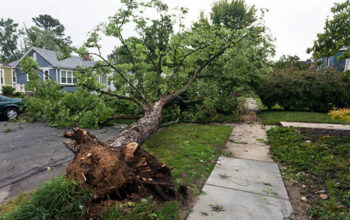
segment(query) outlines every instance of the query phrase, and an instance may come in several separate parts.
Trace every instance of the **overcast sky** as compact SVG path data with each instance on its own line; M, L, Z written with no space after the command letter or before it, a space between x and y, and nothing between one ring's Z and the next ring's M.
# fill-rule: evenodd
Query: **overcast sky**
M276 59L283 55L297 55L303 60L311 57L306 53L306 49L311 46L316 38L318 32L322 32L326 18L330 15L330 8L337 2L343 2L340 0L245 0L249 5L255 4L257 8L265 8L269 10L265 17L266 24L270 29L272 34L275 39L276 51ZM75 46L79 46L86 40L88 31L89 32L99 23L107 20L108 16L113 15L120 6L120 0L29 0L0 0L0 17L5 18L9 17L13 19L22 26L24 22L27 26L33 25L31 18L41 14L49 14L58 19L66 28L66 34L71 36ZM165 0L171 7L180 6L188 7L189 12L186 18L186 23L189 24L198 18L200 11L209 12L214 0ZM112 39L104 39L103 44L103 52L106 54L112 50L115 43Z

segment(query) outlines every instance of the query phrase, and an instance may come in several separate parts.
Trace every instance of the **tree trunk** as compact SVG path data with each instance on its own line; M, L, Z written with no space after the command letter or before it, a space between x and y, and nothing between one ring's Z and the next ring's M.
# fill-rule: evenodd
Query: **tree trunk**
M142 145L147 138L152 134L157 131L160 126L162 118L162 109L165 104L164 98L156 102L155 102L153 106L149 107L147 111L145 111L145 115L139 120L134 123L127 129L118 134L114 139L110 141L110 147L117 149L128 144L128 143L135 142Z
M93 135L84 130L77 128L73 129L73 132L65 132L64 136L72 139L72 148L69 148L75 153L75 157L71 163L67 166L67 177L78 181L93 189L97 200L109 198L121 200L127 198L142 197L151 194L163 200L172 200L175 196L175 188L170 168L160 162L152 155L139 146L152 134L157 131L160 126L162 117L162 109L165 103L164 98L148 108L144 116L119 134L112 140L107 143L101 142Z

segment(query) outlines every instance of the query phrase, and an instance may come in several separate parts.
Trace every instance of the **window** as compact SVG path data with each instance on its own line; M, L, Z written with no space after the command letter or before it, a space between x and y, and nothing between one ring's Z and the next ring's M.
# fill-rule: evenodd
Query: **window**
M328 56L327 61L327 67L329 67L330 63L330 58Z
M12 71L12 77L13 83L17 83L17 77L16 72Z
M36 62L37 60L37 56L36 52L33 52L33 58Z
M107 76L105 74L101 74L103 75L100 75L99 79L100 83L106 83L107 81Z
M43 80L45 81L50 79L49 73L49 69L42 69L41 71L43 75Z
M344 72L345 71L350 70L350 59L346 59L345 64Z
M69 84L74 85L72 84L76 83L76 79L75 79L72 71L68 71L62 70L61 73L61 84Z
M5 81L4 76L4 72L1 68L0 71L0 83L3 84L4 84L4 79Z
M44 80L48 80L49 78L49 70L44 70L44 75L43 73L44 79Z
M72 73L71 72L67 72L67 82L68 84L72 84L73 82L72 77Z

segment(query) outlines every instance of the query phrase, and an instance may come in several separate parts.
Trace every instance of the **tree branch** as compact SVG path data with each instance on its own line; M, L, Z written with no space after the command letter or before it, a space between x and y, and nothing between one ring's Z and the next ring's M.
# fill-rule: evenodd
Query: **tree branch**
M178 96L182 94L188 90L191 85L197 77L202 70L213 61L224 53L227 49L237 45L239 42L248 36L248 34L247 34L243 36L240 39L232 45L231 43L232 41L232 36L228 45L223 48L213 56L209 59L197 69L193 75L186 84L183 88L163 98L163 101L165 104L170 102Z
M180 62L176 67L175 70L180 66L181 66L188 56L189 56L195 53L208 47L212 45L213 44L208 44L204 46L203 46L191 51L185 55L183 57Z
M147 108L148 107L143 104L138 100L136 98L124 96L109 92L96 88L89 86L85 84L83 84L83 87L88 88L86 89L94 90L103 94L109 95L117 98L123 100L128 100L133 102L139 106L144 112L145 110L146 112Z
M152 64L156 71L157 71L157 66L153 60L153 59L150 53L146 53L146 54L150 60Z
M126 18L128 15L132 7L131 6L133 2L133 0L129 0L131 1L129 2L127 12L124 14L123 19L119 27L117 28L120 29L121 29L124 24L126 20Z
M95 55L102 59L105 63L113 69L127 82L129 86L133 88L136 92L137 93L139 94L143 101L147 104L149 104L149 103L145 96L126 78L122 72L107 60L102 56L99 56L101 55L94 53L90 53L93 55Z
M200 47L194 50L193 50L185 55L183 57L181 60L176 66L173 71L173 73L170 77L168 83L168 88L171 88L172 86L173 80L180 67L186 59L188 57L195 53L208 47L213 44L207 44L207 45Z
M101 126L105 126L108 122L112 120L125 119L129 119L129 120L133 119L137 120L135 119L139 119L141 118L140 116L124 115L122 116L113 116L107 119L101 123L100 124Z

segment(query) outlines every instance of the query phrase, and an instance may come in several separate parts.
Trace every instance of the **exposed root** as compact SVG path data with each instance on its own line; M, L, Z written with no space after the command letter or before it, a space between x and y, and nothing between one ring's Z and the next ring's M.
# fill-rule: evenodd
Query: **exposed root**
M75 151L75 157L71 163L67 166L67 177L78 181L84 184L85 186L93 189L95 194L95 199L112 198L118 200L122 200L136 194L142 197L152 194L157 198L164 200L170 200L175 198L175 187L170 169L164 164L160 162L152 155L143 149L136 143L131 143L117 149L109 147L109 145L100 141L93 135L86 131L76 127L72 132L65 132L64 136L72 139L72 145L71 149Z

